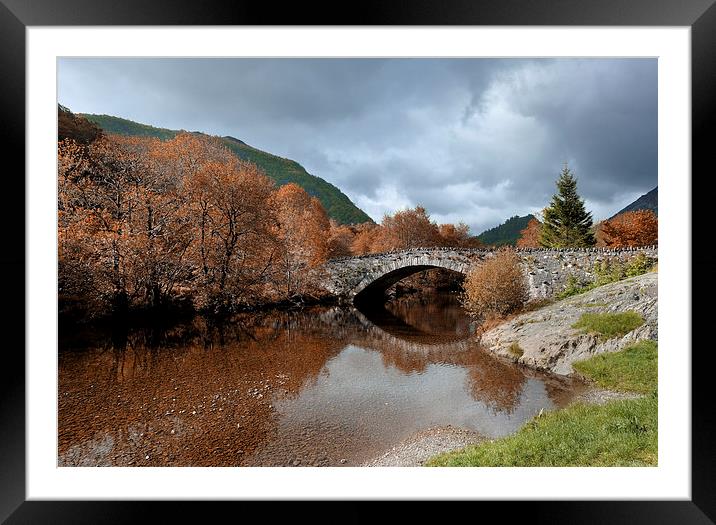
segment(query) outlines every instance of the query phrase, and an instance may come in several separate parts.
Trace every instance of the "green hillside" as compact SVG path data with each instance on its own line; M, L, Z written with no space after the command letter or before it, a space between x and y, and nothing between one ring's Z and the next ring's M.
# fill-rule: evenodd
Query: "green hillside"
M335 186L321 178L310 174L299 164L293 160L282 158L252 147L240 140L228 136L222 138L223 142L237 157L255 164L260 168L279 185L284 185L291 182L298 184L310 194L318 198L331 218L342 224L353 224L372 221L369 216L361 210L343 193ZM156 137L162 140L169 140L181 131L155 127L108 115L82 114L85 118L96 124L106 132L124 135Z
M520 231L526 228L528 223L534 216L530 214L524 217L514 216L506 220L503 224L487 230L479 235L478 238L483 244L499 246L508 245L514 246L520 237Z
M106 115L84 114L79 114L95 124L108 133L131 136L138 136L155 137L165 141L178 135L179 131L171 130L162 128L158 128L117 117Z

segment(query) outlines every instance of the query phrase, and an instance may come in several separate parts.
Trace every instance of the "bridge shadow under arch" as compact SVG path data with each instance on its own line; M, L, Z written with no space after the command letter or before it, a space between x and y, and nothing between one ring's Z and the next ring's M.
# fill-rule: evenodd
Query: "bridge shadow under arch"
M452 275L457 279L464 279L465 274L442 266L432 265L416 265L402 267L386 273L371 282L367 285L354 296L353 301L354 305L359 308L365 308L371 305L381 305L387 300L386 293L388 289L397 283L411 276L430 270L438 270Z

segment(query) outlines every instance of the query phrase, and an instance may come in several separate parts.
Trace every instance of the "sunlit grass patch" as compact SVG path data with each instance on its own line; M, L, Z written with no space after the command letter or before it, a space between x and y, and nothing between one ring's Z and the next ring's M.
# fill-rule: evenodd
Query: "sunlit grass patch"
M586 360L573 363L573 368L581 374L592 379L601 387L614 390L647 393L657 388L658 351L656 342L645 339L619 352L600 354Z
M599 406L579 404L560 410L543 414L528 423L514 435L504 438L436 456L428 461L427 466L637 466L655 466L657 462L657 397L655 393L639 399L615 401Z
M644 323L644 320L638 312L630 311L625 312L611 313L584 313L580 318L572 327L578 329L591 333L597 333L601 339L608 339L625 335Z

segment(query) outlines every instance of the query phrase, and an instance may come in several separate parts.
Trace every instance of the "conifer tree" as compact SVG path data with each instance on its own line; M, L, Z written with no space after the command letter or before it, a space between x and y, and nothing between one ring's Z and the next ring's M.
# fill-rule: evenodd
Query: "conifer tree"
M596 241L592 232L592 219L591 212L586 211L583 199L577 194L577 181L569 168L565 165L556 183L558 191L553 197L551 203L543 212L543 223L541 228L539 241L542 246L551 248L584 247L594 246Z

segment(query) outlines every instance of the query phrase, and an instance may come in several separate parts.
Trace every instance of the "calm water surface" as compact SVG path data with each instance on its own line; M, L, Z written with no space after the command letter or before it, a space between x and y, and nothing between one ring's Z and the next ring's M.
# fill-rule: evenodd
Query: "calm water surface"
M386 308L363 313L351 308L319 307L303 311L242 315L219 327L201 318L164 330L133 330L123 334L62 337L59 346L59 465L214 466L354 466L379 455L415 432L432 427L451 425L475 430L493 438L510 434L541 410L563 406L585 387L563 377L540 374L495 359L470 340L472 325L452 294L436 294L392 301Z

